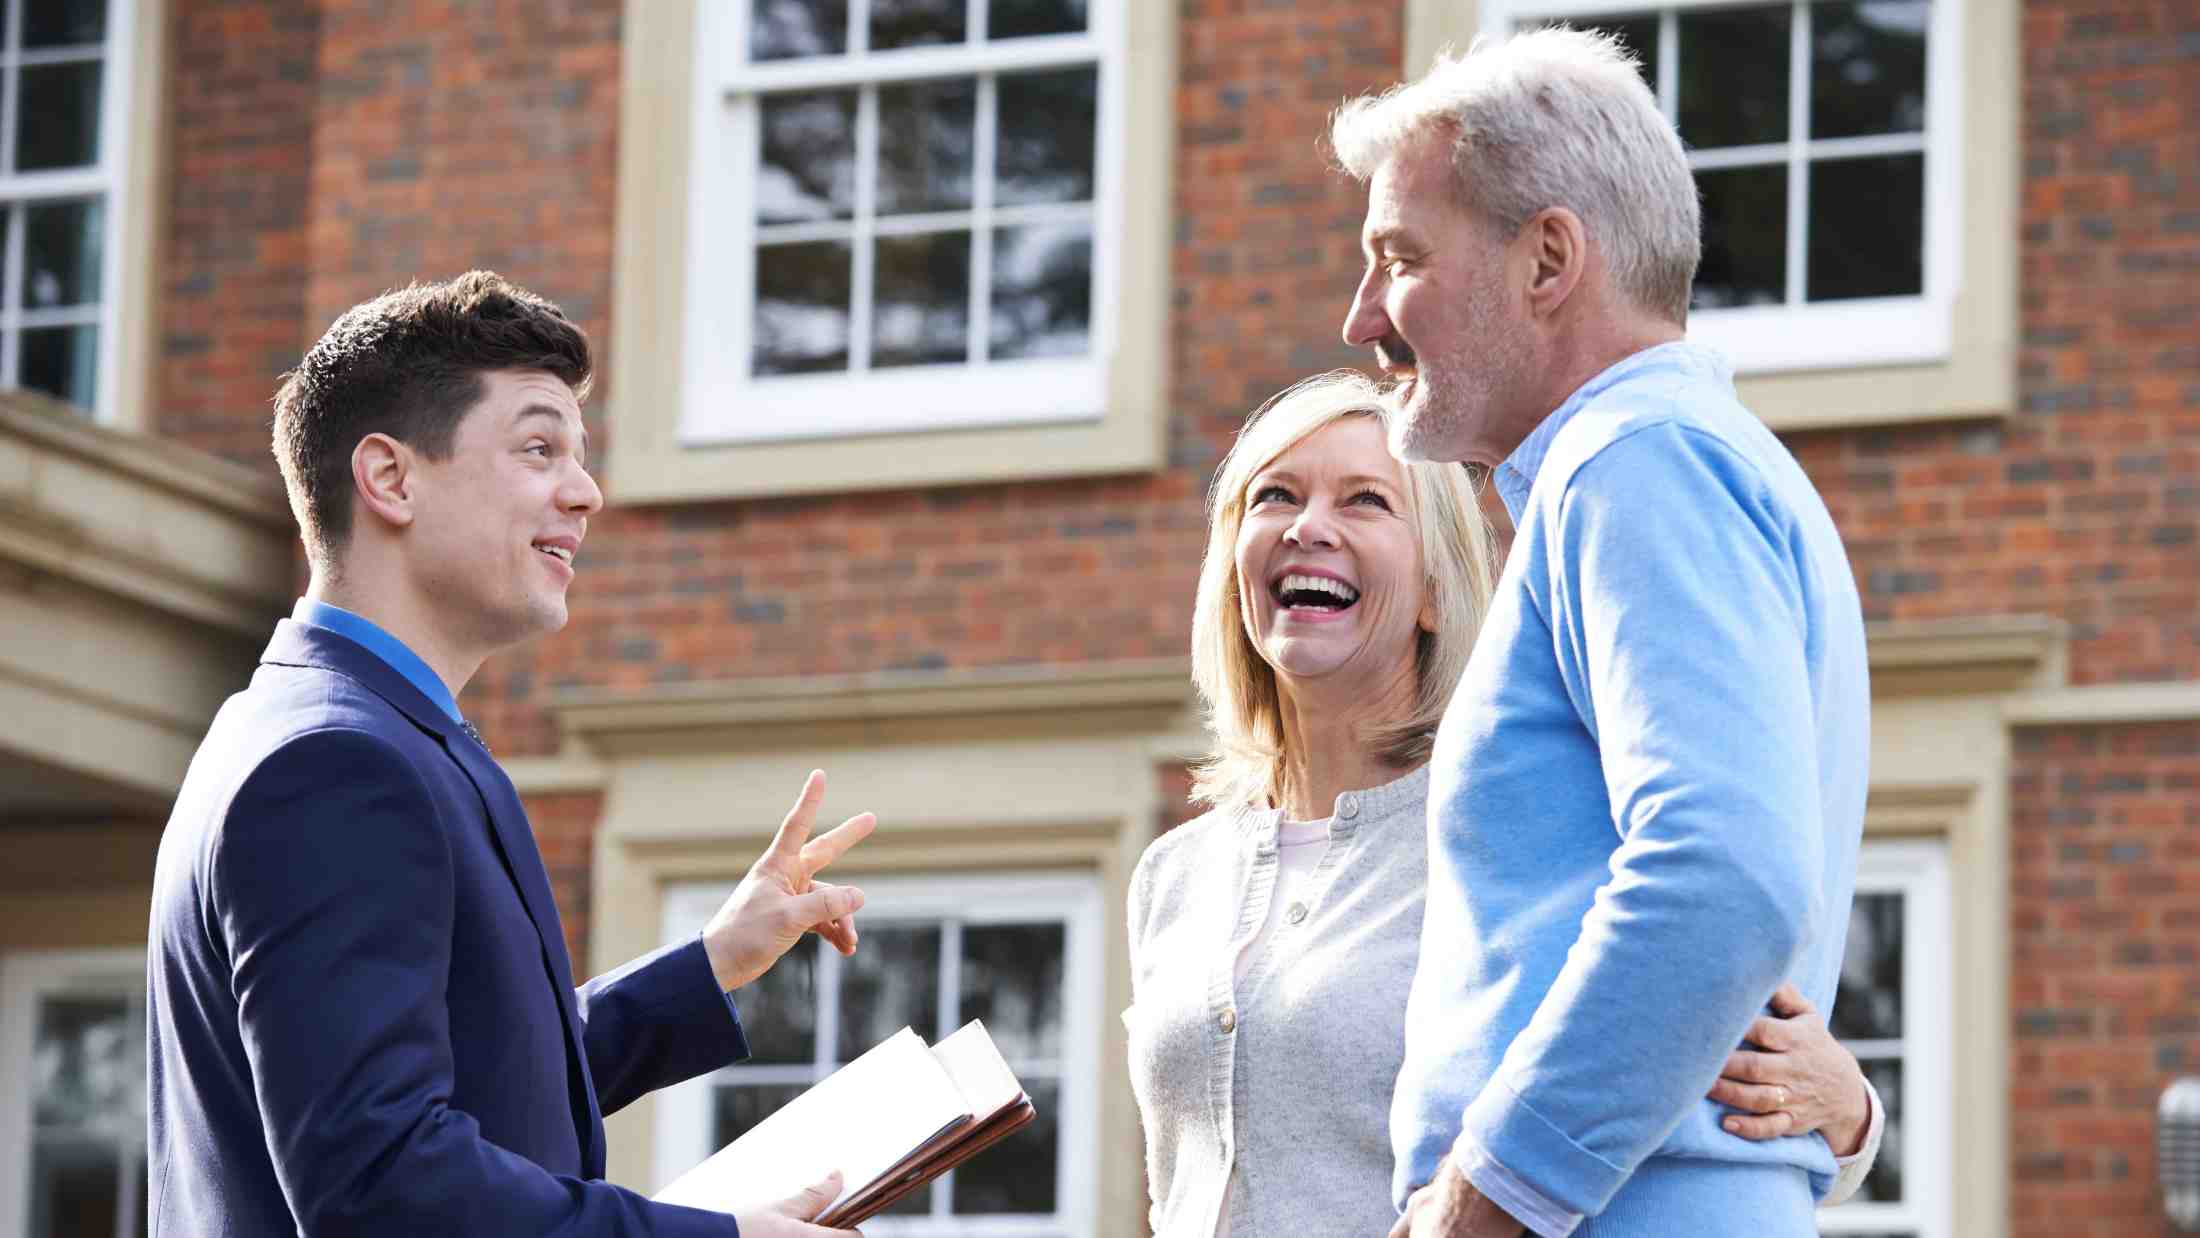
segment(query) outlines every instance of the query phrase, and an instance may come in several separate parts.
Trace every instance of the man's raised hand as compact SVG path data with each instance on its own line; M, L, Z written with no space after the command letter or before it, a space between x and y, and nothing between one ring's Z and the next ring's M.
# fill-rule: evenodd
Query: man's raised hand
M826 786L823 771L811 771L799 797L767 848L703 931L706 952L721 990L733 990L754 981L809 931L816 931L845 955L855 952L857 938L852 915L864 905L861 890L814 880L820 872L869 835L877 822L872 813L861 813L813 840L809 836Z

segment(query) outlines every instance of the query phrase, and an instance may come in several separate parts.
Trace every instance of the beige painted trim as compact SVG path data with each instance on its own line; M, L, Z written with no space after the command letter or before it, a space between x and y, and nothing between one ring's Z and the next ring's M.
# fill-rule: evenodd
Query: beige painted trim
M1775 430L1792 432L2004 416L2015 408L2019 257L2021 6L1994 0L1968 0L1963 11L1963 200L1956 211L1963 250L1959 288L1952 304L1951 356L1938 363L1742 376L1736 383L1741 400ZM1406 0L1404 69L1408 77L1425 73L1441 47L1467 48L1480 28L1479 0Z
M1881 622L1867 624L1869 666L1874 698L1951 693L2001 692L2058 686L2064 677L2068 625L2047 616L2016 615L1915 622Z
M112 411L108 424L126 430L147 430L153 423L152 394L158 369L158 323L165 168L170 128L165 88L168 56L167 0L133 0L131 61L132 77L127 156L121 180L120 298L112 320L115 337L114 389L102 403Z
M147 885L68 890L12 892L0 902L0 951L105 948L128 948L142 952L146 948L151 888Z
M1108 359L1109 405L1099 422L853 436L789 442L686 446L677 439L682 399L688 176L693 118L695 0L627 0L625 6L609 415L616 430L607 457L606 484L614 502L632 504L1136 472L1158 468L1165 458L1175 79L1176 6L1166 0L1133 0L1127 11L1122 253L1117 304L1094 309L1115 314L1116 354Z
M289 604L293 537L287 505L268 480L218 458L86 421L58 403L25 391L0 394L0 559L198 623L250 638L262 638Z
M2180 682L2103 684L2063 688L2009 698L2002 711L2010 726L2092 725L2158 722L2200 722L2200 681L2189 680Z

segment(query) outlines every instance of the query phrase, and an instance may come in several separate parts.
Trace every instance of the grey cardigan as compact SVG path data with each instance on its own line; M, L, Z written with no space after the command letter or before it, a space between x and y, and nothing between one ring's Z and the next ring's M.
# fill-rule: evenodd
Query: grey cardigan
M1232 983L1238 947L1264 924L1278 869L1276 810L1214 810L1152 842L1135 868L1128 904L1133 1003L1125 1012L1132 1082L1145 1132L1151 1227L1158 1238L1211 1238L1227 1186L1231 1236L1384 1234L1397 1219L1391 1195L1390 1097L1402 1059L1405 1007L1418 956L1427 873L1426 766L1380 787L1338 796L1328 844L1308 884L1304 919L1281 918L1239 987ZM1876 1158L1882 1125L1876 1096L1870 1135L1859 1155L1845 1159L1828 1205L1852 1195Z

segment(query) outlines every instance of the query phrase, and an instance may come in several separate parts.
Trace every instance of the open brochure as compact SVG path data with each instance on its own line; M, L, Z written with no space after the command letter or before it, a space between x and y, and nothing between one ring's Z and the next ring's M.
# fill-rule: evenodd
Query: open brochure
M664 1188L653 1198L662 1202L734 1213L769 1205L815 1184L836 1168L843 1176L843 1193L815 1219L820 1226L847 1227L862 1222L1034 1118L1034 1107L982 1024L975 1019L930 1048L910 1028L903 1028L777 1111Z

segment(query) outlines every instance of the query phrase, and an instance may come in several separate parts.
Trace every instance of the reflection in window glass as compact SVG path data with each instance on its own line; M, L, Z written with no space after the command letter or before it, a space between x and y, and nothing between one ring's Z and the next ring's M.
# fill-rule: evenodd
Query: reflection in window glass
M1087 0L988 0L988 32L991 39L1003 39L1082 32L1087 27Z
M770 223L846 218L854 214L856 92L842 90L772 95L764 98L760 109L762 156L756 191L759 223Z
M814 1062L816 1021L816 952L811 949L790 950L760 978L740 988L737 998L738 1015L751 1052L748 1061L755 1064L808 1064Z
M1037 1114L1030 1123L954 1171L953 1213L957 1215L1053 1213L1057 1208L1057 1167L1060 1153L1061 1097L1058 1083L1026 1081Z
M1786 141L1789 133L1790 31L1792 8L1780 6L1686 10L1678 17L1679 62L1678 129L1683 140L1691 149L1709 149Z
M968 357L970 233L950 232L878 238L872 357L874 367L962 362Z
M969 926L964 930L961 975L962 1017L982 1019L1004 1056L1011 1060L1060 1058L1062 1051L1062 994L1065 927L1057 923Z
M52 991L35 997L28 1094L0 1094L0 1103L22 1106L28 1117L26 1166L19 1162L17 1172L26 1172L27 1208L16 1220L32 1238L70 1238L144 1232L145 1056L141 998L101 983L98 989Z
M98 328L87 325L24 329L20 334L19 383L26 389L40 391L84 409L93 406L96 381Z
M846 0L751 0L750 59L762 61L821 55L837 55L846 51L847 12Z
M1829 1027L1839 1040L1897 1039L1903 1035L1902 982L1904 973L1903 900L1899 893L1859 893L1853 901L1839 985Z
M993 285L990 312L990 355L996 359L1081 355L1090 351L1092 244L1089 224L1001 229L995 232Z
M845 369L848 363L850 331L851 248L848 242L828 241L764 246L757 251L753 365L757 375L801 373Z
M975 78L962 78L880 87L878 101L879 137L878 213L884 215L968 208L972 201L972 171L977 91Z
M99 159L99 124L102 66L99 61L76 61L23 67L16 71L19 94L15 135L16 171L33 171L95 166Z
M940 928L934 924L873 924L862 927L862 945L857 954L844 960L838 997L840 1038L834 1060L846 1062L908 1025L930 1042L939 1035L939 1006Z
M21 46L27 50L86 47L101 43L105 38L108 6L101 0L27 0L22 7Z
M1778 304L1784 299L1786 283L1786 217L1787 169L1783 164L1698 172L1696 178L1702 197L1702 257L1693 291L1692 308L1713 308Z
M99 296L103 213L99 199L29 204L26 208L26 268L22 302L28 308L42 309L96 304Z
M932 45L963 43L967 39L966 20L968 7L964 0L870 0L870 48L877 51Z
M771 1114L808 1090L809 1084L789 1085L747 1084L736 1086L723 1086L716 1089L713 1101L712 1147L721 1147L745 1133Z
M1925 120L1926 31L1931 14L1927 0L1867 0L1861 3L1820 3L1812 7L1811 131L1814 138L1834 138L1923 131Z
M1005 74L998 79L999 129L995 200L1002 205L1088 201L1094 194L1098 71L1090 67L1033 73Z
M1897 1057L1865 1058L1859 1064L1886 1107L1880 1155L1853 1200L1859 1201L1900 1202L1904 1197L1904 1113L1903 1062Z

